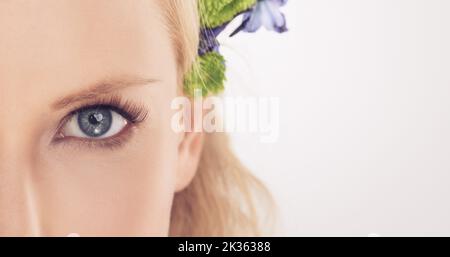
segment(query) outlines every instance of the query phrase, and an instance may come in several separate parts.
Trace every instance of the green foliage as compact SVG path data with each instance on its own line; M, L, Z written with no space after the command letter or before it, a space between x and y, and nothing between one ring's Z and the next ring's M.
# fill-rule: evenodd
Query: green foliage
M256 4L257 0L199 0L199 9L201 18L201 22L203 27L212 28L219 26L233 19L239 13L246 10Z
M184 82L184 90L187 95L192 96L199 90L203 96L220 93L224 89L225 77L225 70L226 70L224 57L219 52L209 52L202 56L198 56L190 71L185 75ZM222 25L230 21L238 14L248 9L256 4L257 0L199 0L199 9L201 20L201 26L204 28L214 28Z
M186 94L193 97L196 90L201 90L202 95L205 96L209 94L215 94L219 93L224 89L225 75L225 62L224 57L220 54L216 52L211 52L202 56L198 56L191 70L186 75L184 79L184 89Z

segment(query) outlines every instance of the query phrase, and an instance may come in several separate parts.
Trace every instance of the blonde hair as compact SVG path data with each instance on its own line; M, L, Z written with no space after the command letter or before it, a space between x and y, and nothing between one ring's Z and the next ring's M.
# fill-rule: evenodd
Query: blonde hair
M226 133L207 133L197 172L190 185L182 191L175 194L171 215L170 236L257 236L266 233L263 228L270 228L272 199L268 191L263 184L246 169L231 151ZM197 6L197 0L160 0L173 41L179 67L180 80L180 89L182 90L183 76L191 67L196 57L199 40L199 16Z

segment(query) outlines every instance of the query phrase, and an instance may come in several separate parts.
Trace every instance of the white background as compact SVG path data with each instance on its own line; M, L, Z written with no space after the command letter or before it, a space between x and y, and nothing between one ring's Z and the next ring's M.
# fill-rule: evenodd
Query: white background
M377 234L382 236L403 235L450 235L450 23L450 0L290 0L283 10L288 20L289 33L280 35L262 30L255 34L240 34L233 38L221 37L229 66L227 95L271 96L280 97L280 136L276 143L261 143L257 134L239 133L232 134L235 149L241 158L270 188L278 203L280 223L279 235L304 236L351 235L362 236Z

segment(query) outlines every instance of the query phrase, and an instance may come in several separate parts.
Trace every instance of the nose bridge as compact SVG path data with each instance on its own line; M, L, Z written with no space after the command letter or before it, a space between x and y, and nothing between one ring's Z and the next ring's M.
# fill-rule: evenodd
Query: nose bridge
M34 193L33 185L30 180L28 175L16 172L18 169L14 168L6 171L2 168L0 171L0 236L4 235L9 236L31 236L39 234L38 211Z
M7 111L0 111L0 235L26 235L31 236L39 234L37 199L34 188L33 175L34 170L33 143L29 136L29 132L24 124L26 124L26 116L19 111L16 114L14 109Z

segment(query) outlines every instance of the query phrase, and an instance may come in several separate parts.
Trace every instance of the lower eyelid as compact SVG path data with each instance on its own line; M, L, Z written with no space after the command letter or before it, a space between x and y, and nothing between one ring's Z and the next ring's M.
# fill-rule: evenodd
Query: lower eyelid
M61 145L65 147L69 146L83 149L87 148L91 148L98 149L96 148L105 149L109 149L113 150L121 147L125 145L134 135L137 131L137 127L134 125L129 123L126 128L125 128L120 132L118 134L111 137L99 139L82 138L74 137L66 137L55 139L54 142L57 145Z

